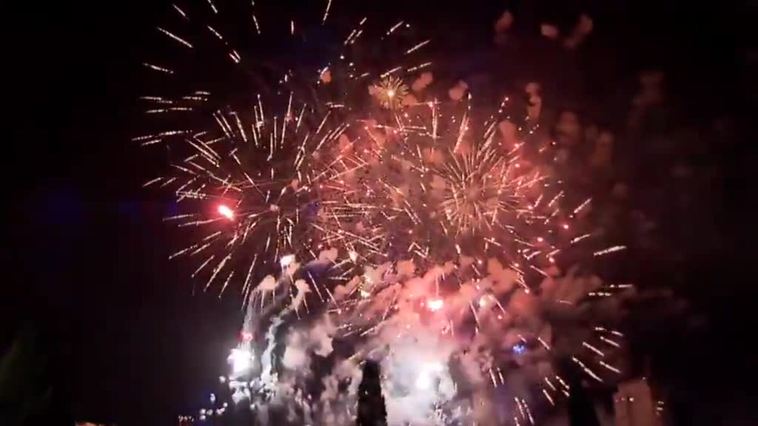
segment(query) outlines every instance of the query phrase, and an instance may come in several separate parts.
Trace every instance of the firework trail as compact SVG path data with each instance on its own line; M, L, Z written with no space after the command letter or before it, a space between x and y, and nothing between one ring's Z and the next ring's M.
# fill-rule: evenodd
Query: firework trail
M174 61L145 61L146 70L174 82L169 94L142 96L157 130L134 139L144 145L168 148L172 171L145 184L170 190L182 212L166 219L187 230L191 241L170 256L193 262L192 276L221 294L231 286L242 290L246 312L241 341L229 356L232 373L224 378L234 403L248 406L264 424L283 412L287 423L352 424L361 362L370 358L382 363L389 424L530 424L571 392L555 361L568 360L590 380L603 384L620 373L617 354L624 344L614 326L617 301L629 291L629 284L608 283L588 272L595 261L623 250L624 246L603 244L586 220L592 201L571 195L551 172L551 146L531 136L539 132L539 91L530 85L526 111L506 100L494 110L474 107L465 81L454 84L443 101L434 96L431 62L422 58L429 41L413 37L409 25L401 20L371 37L365 17L341 37L330 37L315 59L298 54L313 38L310 29L327 27L338 6L329 1L312 24L303 19L264 20L262 5L239 5L228 11L211 1L188 7L174 4L174 20L156 30L166 43L193 54ZM193 62L192 58L221 58L219 66ZM201 416L223 415L225 406L202 410ZM246 32L235 28L241 15L249 18Z

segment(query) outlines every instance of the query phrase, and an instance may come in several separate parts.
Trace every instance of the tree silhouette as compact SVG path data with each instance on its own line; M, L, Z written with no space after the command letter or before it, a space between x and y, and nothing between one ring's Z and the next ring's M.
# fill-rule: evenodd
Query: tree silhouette
M569 363L567 359L562 359L561 364L564 377L568 380L571 391L568 403L568 408L569 424L572 426L599 426L600 424L596 415L592 398L582 382L582 375L574 366Z
M387 426L386 413L386 409L381 387L380 374L380 367L376 362L370 361L366 361L363 368L363 377L358 389L359 396L358 401L357 426Z

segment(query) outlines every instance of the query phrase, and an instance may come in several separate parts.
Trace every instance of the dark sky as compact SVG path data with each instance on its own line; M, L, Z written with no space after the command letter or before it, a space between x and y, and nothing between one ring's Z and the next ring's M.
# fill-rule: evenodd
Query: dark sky
M171 201L141 189L141 184L156 173L156 164L146 163L142 150L128 139L142 132L134 98L141 93L141 55L154 37L154 27L168 11L169 2L135 1L44 5L20 1L3 14L5 86L5 149L6 239L3 269L11 297L2 297L2 351L19 329L31 325L42 343L39 350L47 356L58 416L143 425L173 423L175 415L197 407L204 390L223 369L225 351L234 340L239 324L238 301L233 296L220 301L213 295L192 295L187 271L165 259L174 246L173 231L160 220L171 208ZM613 77L587 86L590 93L628 85L638 70L651 66L666 69L687 119L694 122L726 116L738 129L750 106L754 106L755 83L749 76L755 69L756 51L747 49L748 16L755 8L717 3L608 0L593 2L510 2L518 20L572 22L579 10L586 10L595 18L594 51L615 51L613 64L596 64L595 74L610 70ZM682 337L680 348L671 348L670 369L682 359L677 378L691 370L693 388L712 388L713 393L694 391L690 406L708 405L715 391L745 393L735 375L749 364L742 350L753 332L747 328L747 285L755 279L749 267L739 266L740 255L733 250L746 223L744 174L747 149L744 142L720 149L718 196L709 198L703 210L712 214L709 231L721 236L694 251L699 257L680 265L687 280L699 277L682 292L711 326L696 337ZM465 39L488 44L490 26L508 2L473 1L454 6L428 6L434 2L422 1L403 13L450 41L456 39L443 29L461 27ZM721 399L713 407L727 407Z

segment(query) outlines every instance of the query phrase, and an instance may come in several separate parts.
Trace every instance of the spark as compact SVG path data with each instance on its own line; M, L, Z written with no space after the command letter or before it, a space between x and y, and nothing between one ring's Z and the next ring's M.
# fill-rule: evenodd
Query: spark
M611 284L607 286L612 289L627 289L634 288L634 284Z
M620 245L616 245L618 246L613 246L602 250L596 251L594 252L594 256L600 256L616 252L621 251L626 249L626 246Z
M322 25L325 24L326 21L328 17L332 2L332 0L327 0L327 2L324 13L322 19Z
M193 48L193 45L176 35L160 27L157 27L158 30L166 35L172 39L189 48Z
M157 177L143 184L143 188L147 187L159 182L164 178L161 177Z
M146 63L143 63L144 66L155 71L157 71L168 74L172 74L175 72L172 70L164 67L144 62Z
M406 71L410 72L414 72L427 68L432 65L432 62L425 62L418 65L409 68L408 67Z
M384 34L388 36L391 34L401 26L402 26L404 22L403 21L400 21L393 26Z
M620 374L621 372L620 370L608 364L601 360L597 362L602 366L615 373Z
M543 379L553 391L557 391L557 389L553 383L552 383L548 377L544 377Z
M218 10L215 5L213 1L214 0L207 0L207 2L209 5L214 14L217 14L218 12Z
M256 32L259 36L261 34L261 30L256 16L255 14L252 14L252 17L256 31Z
M590 369L582 362L578 359L576 357L572 356L571 358L573 362L574 362L581 367L584 372L597 381L603 384L603 380L594 372Z
M222 36L216 29L209 25L206 25L207 29L217 38L222 41L224 40Z
M188 18L187 14L179 7L175 4L172 4L173 8L179 13L181 17L187 20Z
M547 390L543 388L542 391L543 394L548 401L552 406L555 406L555 403L553 399L547 391Z
M573 210L573 214L577 214L591 203L591 198L588 198L577 207Z
M210 261L214 259L215 255L212 255L209 257L202 263L200 265L192 274L191 277L193 277L193 278L199 273L208 265Z
M426 40L417 44L406 51L405 54L407 55L416 51L420 49L429 43L432 40Z
M581 345L589 349L593 352L602 357L606 356L605 355L605 354L594 346L584 341Z

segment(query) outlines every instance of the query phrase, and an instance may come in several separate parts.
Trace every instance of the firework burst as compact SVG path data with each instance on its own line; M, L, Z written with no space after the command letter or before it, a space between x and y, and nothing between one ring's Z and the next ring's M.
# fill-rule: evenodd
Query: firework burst
M461 256L479 259L493 255L514 268L547 275L541 267L555 261L562 249L561 244L567 245L573 232L571 220L582 208L568 215L562 212L561 198L565 196L559 185L538 167L530 167L534 160L527 160L530 149L524 142L507 148L497 131L499 117L491 117L477 125L470 118L471 112L466 103L445 104L446 113L440 112L442 104L431 102L409 107L395 115L393 124L364 127L370 147L361 149L368 166L350 175L349 185L364 187L352 204L364 207L357 222L341 224L357 235L382 235L383 245L379 248L374 244L359 252L376 261L394 260L409 257L423 263L434 264L460 260Z
M308 28L322 28L334 16L331 0L313 23L295 18L269 25L255 4L224 10L211 1L191 9L175 6L174 22L158 28L159 36L182 51L196 50L195 58L221 58L222 65L191 64L191 59L145 62L146 70L177 84L166 94L141 97L159 129L135 139L144 145L168 147L172 171L145 184L170 190L182 212L167 219L186 230L191 242L170 256L193 261L193 277L203 280L205 289L241 288L247 309L242 342L230 358L234 371L227 380L236 402L249 401L252 410L285 406L296 423L349 424L357 385L356 369L363 358L382 361L391 424L417 423L469 424L487 419L516 424L534 423L536 406L558 404L571 390L554 360L565 359L597 383L620 372L614 353L622 347L621 335L598 314L591 319L601 324L588 329L591 302L611 300L627 291L628 284L610 284L593 275L569 269L625 249L620 245L605 246L585 222L591 200L569 196L561 181L550 172L550 148L529 137L538 127L537 113L514 125L506 100L492 116L472 107L467 84L460 81L449 93L452 101L417 101L434 78L427 70L431 63L419 57L430 41L412 38L410 26L401 20L372 38L364 17L345 35L329 41L324 55L304 61ZM309 360L333 356L334 367L312 373ZM235 15L253 17L246 30L234 29ZM305 395L315 375L323 386L320 395ZM333 355L333 339L350 346L349 354ZM327 263L328 274L316 274L318 261ZM202 81L189 88L181 73ZM519 128L520 134L505 134L502 128ZM348 398L340 398L344 384L349 383Z
M408 86L399 78L394 76L390 76L383 79L377 84L369 86L369 94L376 98L382 107L393 110L401 107L403 104L409 91Z
M222 278L222 292L240 269L246 271L243 288L249 290L256 266L277 266L290 256L298 258L315 257L319 231L328 234L333 231L329 224L332 217L340 217L336 194L342 191L340 177L350 162L335 146L345 130L345 125L329 126L329 115L316 118L306 105L294 106L290 96L284 116L266 116L261 102L246 116L235 111L213 113L216 129L186 136L185 143L190 150L188 156L173 164L174 174L151 183L173 189L180 204L187 212L166 219L182 227L192 227L197 238L194 243L172 254L171 258L181 256L197 259L199 265L192 276L207 276L206 289L217 279Z
M349 424L353 397L339 398L329 390L346 381L357 387L354 375L363 359L378 359L386 372L383 384L391 424L436 422L443 424L482 422L496 417L498 424L529 424L569 395L572 383L564 374L563 360L600 387L621 373L618 358L624 336L614 328L613 305L632 285L613 284L569 266L620 251L620 245L596 251L592 235L582 230L587 200L565 209L564 191L558 181L537 168L541 148L530 150L528 137L508 148L498 130L500 117L493 116L478 123L467 103L432 103L399 111L392 126L373 123L356 129L349 149L362 164L341 175L340 203L345 215L328 220L335 230L323 239L349 247L349 263L356 266L322 279L313 279L307 266L293 273L267 278L257 288L280 293L265 304L250 303L244 332L275 335L279 326L293 316L302 320L283 340L268 339L252 386L266 390L263 397L248 398L254 407L298 407L304 420L316 418L336 424ZM354 347L332 372L309 372L306 353L329 356L334 339ZM326 390L319 401L291 398L288 389L303 389L312 373L320 377ZM280 368L273 367L272 352L284 345Z
M156 130L133 139L146 146L167 146L171 153L171 173L148 181L145 186L172 189L182 213L166 219L189 231L194 241L170 256L191 258L196 264L191 275L205 280L206 290L217 281L221 292L231 283L249 293L252 284L264 271L281 272L281 257L291 255L299 261L317 258L321 249L336 248L343 255L354 252L355 240L370 246L372 240L350 233L341 223L352 221L362 208L349 200L358 189L345 187L343 177L367 165L350 151L349 131L355 116L371 106L366 94L371 81L401 81L425 70L432 64L421 59L427 41L414 41L412 26L400 20L382 31L374 31L364 17L341 36L340 24L330 25L331 2L313 20L296 13L286 19L265 4L219 4L209 3L190 6L174 5L169 21L156 29L163 43L179 50L167 60L146 60L145 67L166 94L140 97ZM236 15L252 16L252 26L241 28ZM312 40L327 40L323 45ZM263 19L268 11L271 19Z

